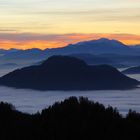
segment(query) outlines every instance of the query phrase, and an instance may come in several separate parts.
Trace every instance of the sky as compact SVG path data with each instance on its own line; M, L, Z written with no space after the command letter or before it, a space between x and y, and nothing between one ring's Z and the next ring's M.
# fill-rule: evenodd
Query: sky
M22 48L20 49L36 48L37 47L43 49L47 48L62 47L68 44L75 43L80 41L87 40L97 39L102 37L106 37L112 39L116 39L126 44L140 44L140 0L0 0L0 48L8 49L11 48Z

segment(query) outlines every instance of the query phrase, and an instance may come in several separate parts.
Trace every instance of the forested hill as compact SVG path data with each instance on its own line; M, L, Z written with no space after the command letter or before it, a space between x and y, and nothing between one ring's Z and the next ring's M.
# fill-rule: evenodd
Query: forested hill
M122 117L117 110L110 107L106 108L101 104L90 101L86 98L81 97L77 99L76 97L71 97L62 102L56 103L48 108L43 110L39 113L31 115L23 113L16 111L12 105L5 103L0 103L0 139L3 140L61 140L92 140L96 139L101 140L105 139L109 140L132 139L140 139L140 134L139 132L140 128L140 114L130 111L126 117Z

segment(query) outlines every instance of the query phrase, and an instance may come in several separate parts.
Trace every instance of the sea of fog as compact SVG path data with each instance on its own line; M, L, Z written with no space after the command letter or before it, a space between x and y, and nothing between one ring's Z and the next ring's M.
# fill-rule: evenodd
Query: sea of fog
M21 89L17 89L5 87L0 87L0 101L9 102L7 103L12 103L16 108L17 109L23 112L31 113L35 113L47 107L57 101L61 101L71 96L77 96L77 97L81 96L88 97L90 100L97 101L105 105L105 106L109 106L110 105L114 107L117 107L119 111L123 114L125 114L127 113L129 109L136 110L134 111L140 112L140 89L126 90L111 90L91 91L74 91L70 92L62 91L44 91L46 92L41 91L29 90ZM140 80L140 75L129 75L129 76L134 78ZM5 72L0 72L1 75L5 74L3 73Z

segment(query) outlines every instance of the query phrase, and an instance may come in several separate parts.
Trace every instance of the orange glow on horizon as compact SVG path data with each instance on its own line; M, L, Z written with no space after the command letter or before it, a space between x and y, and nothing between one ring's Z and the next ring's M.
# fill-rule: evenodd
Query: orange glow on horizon
M67 35L62 35L54 36L54 38L48 39L45 40L45 39L40 40L32 39L25 41L27 40L22 41L6 39L0 40L0 48L5 49L15 48L20 49L26 49L37 48L41 49L52 48L56 48L63 47L69 44L73 44L82 41L93 40L101 38L115 39L122 42L123 43L129 45L140 44L140 35L136 35L122 34L65 34Z
M26 50L24 49L38 48L44 50L42 49L51 48L55 48L62 47L68 44L62 42L56 41L50 41L52 42L39 40L34 41L20 42L5 40L2 41L0 41L0 45L2 47L0 47L1 49L5 49L7 50L12 48L21 49Z

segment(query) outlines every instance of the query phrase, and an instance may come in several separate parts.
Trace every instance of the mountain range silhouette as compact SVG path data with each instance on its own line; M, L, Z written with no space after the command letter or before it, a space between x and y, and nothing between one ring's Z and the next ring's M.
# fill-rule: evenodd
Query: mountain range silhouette
M108 64L118 68L119 67L127 67L139 65L140 59L139 52L140 54L140 47L134 46L129 46L122 43L120 41L103 38L96 40L83 41L78 43L72 44L59 48L55 48L42 50L37 48L35 48L24 50L13 49L7 50L0 49L0 64L2 65L6 63L14 63L18 65L19 67L23 67L27 66L32 65L48 58L51 56L56 55L71 55L78 58L82 59L88 64L96 65L97 64Z

